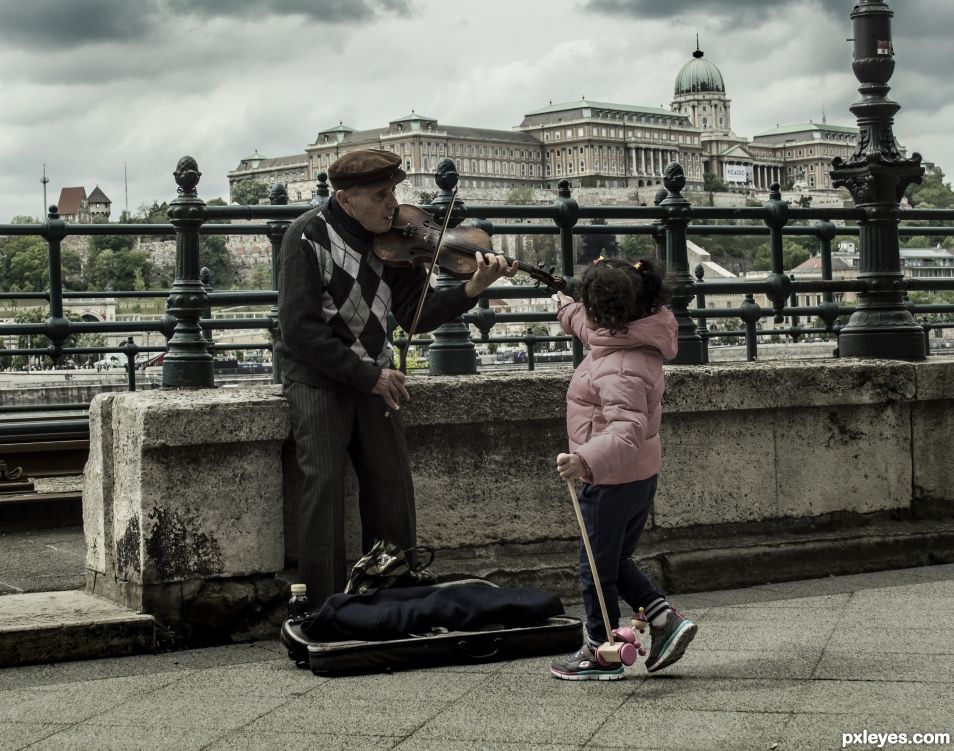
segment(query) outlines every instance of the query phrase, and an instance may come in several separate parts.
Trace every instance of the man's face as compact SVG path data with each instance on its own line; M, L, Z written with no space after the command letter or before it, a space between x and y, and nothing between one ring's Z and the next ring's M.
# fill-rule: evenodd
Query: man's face
M388 231L391 227L394 210L399 204L394 193L395 187L388 182L374 185L357 187L337 192L336 196L343 209L371 233L380 234Z

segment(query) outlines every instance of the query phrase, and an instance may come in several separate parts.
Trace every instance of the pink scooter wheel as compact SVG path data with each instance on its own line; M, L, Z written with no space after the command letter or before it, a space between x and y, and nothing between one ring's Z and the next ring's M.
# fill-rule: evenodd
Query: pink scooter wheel
M632 665L636 662L637 656L637 649L633 644L625 643L620 646L619 651L619 655L622 663L626 666Z

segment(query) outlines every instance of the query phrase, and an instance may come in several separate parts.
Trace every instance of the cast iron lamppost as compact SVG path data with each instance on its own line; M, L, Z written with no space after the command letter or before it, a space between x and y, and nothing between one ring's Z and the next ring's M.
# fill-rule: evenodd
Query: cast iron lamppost
M206 205L197 195L196 187L201 176L195 160L190 156L184 156L178 162L174 175L178 187L178 197L171 202L168 214L176 232L177 251L176 260L176 277L167 301L167 310L175 319L174 333L168 344L168 351L163 361L162 384L164 388L213 387L213 361L202 333L199 321L208 304L207 294L199 278L199 230L206 216Z
M433 341L428 350L429 373L437 375L452 375L473 374L477 372L476 348L471 340L469 328L461 316L444 323L433 332ZM454 188L458 185L459 177L455 163L450 158L444 158L436 166L435 181L441 191L431 202L429 208L437 220L442 222L446 212L452 212L448 230L460 224L461 219L453 213L463 202L454 195ZM461 281L441 270L436 276L435 288L440 290L456 286Z
M904 305L898 236L900 201L908 185L922 182L921 154L913 153L911 159L906 159L899 153L892 130L893 116L901 107L886 97L894 65L890 20L894 14L883 0L860 0L851 13L854 35L852 67L863 99L850 107L857 119L860 134L857 149L848 161L835 156L831 173L833 187L844 186L850 191L857 207L864 210L865 218L860 221L860 278L868 283L866 291L859 294L859 304L838 338L840 356L877 357L918 361L925 357L923 330Z

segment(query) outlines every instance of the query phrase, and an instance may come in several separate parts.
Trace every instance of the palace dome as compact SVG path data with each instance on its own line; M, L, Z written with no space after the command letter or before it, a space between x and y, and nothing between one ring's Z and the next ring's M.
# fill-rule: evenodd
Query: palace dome
M682 67L677 75L674 90L675 95L703 92L726 92L721 72L715 65L703 59L703 51L697 48L691 60Z

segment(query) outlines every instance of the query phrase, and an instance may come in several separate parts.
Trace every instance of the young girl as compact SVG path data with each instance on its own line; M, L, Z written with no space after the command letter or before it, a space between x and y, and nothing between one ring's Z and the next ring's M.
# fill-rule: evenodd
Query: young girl
M650 625L651 647L645 666L652 673L680 659L698 627L674 609L631 558L652 507L661 463L660 424L664 386L663 361L677 354L677 322L667 307L668 291L653 261L644 258L634 263L601 257L583 272L580 303L558 292L558 318L565 332L575 334L590 351L574 373L567 394L567 427L570 452L557 455L557 469L562 480L583 480L579 500L606 603L611 629L618 624L620 596L636 611L641 607ZM586 615L585 643L577 653L554 661L550 673L565 680L613 680L623 678L623 665L600 666L595 657L596 648L607 639L590 566L582 544L580 548L580 577Z

